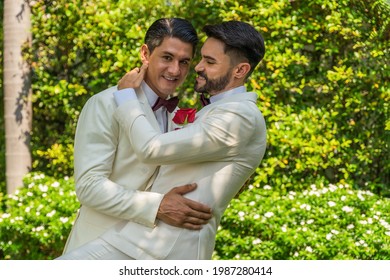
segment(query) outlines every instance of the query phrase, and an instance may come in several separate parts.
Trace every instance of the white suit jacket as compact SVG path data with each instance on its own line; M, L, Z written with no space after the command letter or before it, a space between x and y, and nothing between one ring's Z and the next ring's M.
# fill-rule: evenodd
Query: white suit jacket
M158 170L157 164L141 163L135 154L127 135L113 116L117 106L114 99L113 92L117 91L116 87L112 87L91 97L87 102L80 115L75 137L74 152L74 165L76 189L77 196L82 206L81 207L64 250L66 252L76 248L83 244L96 238L109 228L120 221L132 221L142 224L146 227L154 227L157 211L163 196L161 193L144 192L150 186ZM140 87L137 91L140 103L140 110L154 129L160 128L143 91ZM168 114L169 124L173 115Z
M194 123L183 128L166 134L160 134L157 129L149 124L145 114L136 100L129 101L119 107L114 116L125 129L138 157L145 163L152 164L162 164L159 173L152 186L152 191L166 193L173 187L196 182L199 188L185 196L210 206L213 210L213 218L199 231L187 230L171 226L161 221L153 228L130 222L119 223L110 230L103 234L102 238L127 254L137 259L211 259L214 247L216 232L222 215L231 200L237 193L245 182L260 164L266 149L266 128L264 119L256 104L257 95L253 93L243 92L218 101L207 106L198 112Z

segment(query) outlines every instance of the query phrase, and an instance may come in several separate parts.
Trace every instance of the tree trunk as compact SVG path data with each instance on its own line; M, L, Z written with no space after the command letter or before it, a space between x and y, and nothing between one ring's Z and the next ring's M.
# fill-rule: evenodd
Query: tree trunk
M23 57L22 49L26 44L31 45L31 35L30 8L26 0L4 0L4 22L3 26L4 34L4 67L3 71L4 77L3 81L4 87L4 109L6 148L6 175L7 193L14 193L17 187L22 186L23 177L31 170L31 161L30 144L32 120L31 85L31 72L30 67Z

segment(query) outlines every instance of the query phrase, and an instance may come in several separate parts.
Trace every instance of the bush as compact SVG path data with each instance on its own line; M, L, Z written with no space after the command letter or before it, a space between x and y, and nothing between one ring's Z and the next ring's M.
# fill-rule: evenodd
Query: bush
M31 173L24 179L24 187L20 189L13 195L8 196L5 202L6 212L0 214L0 259L33 259L37 260L44 259L52 259L61 255L63 249L77 211L79 204L76 198L73 179L67 178L57 180L40 173Z
M30 57L33 68L34 115L32 149L34 159L33 168L53 177L71 176L73 165L71 158L73 139L78 115L87 98L111 85L115 84L126 71L139 64L139 50L146 29L156 19L163 16L177 16L188 18L197 29L202 40L206 38L200 30L206 24L229 20L241 20L251 23L263 34L266 44L266 54L264 60L248 81L247 88L259 94L259 107L266 118L269 136L267 153L254 179L253 184L269 184L286 191L303 190L307 184L302 178L316 184L345 183L383 195L390 196L390 164L387 157L389 130L389 49L390 7L382 0L314 0L296 1L284 0L244 1L223 1L205 0L194 3L190 1L142 1L128 0L60 1L33 1L32 14L34 40ZM197 97L193 90L193 71L181 89L183 105L196 106Z
M300 259L304 260L317 259L359 259L390 260L390 216L389 211L390 199L382 199L368 191L354 190L348 185L330 185L326 187L319 187L312 185L302 192L291 192L284 195L267 185L263 189L251 186L230 204L223 217L217 235L214 259L246 259L259 260ZM79 206L74 190L74 183L72 177L58 180L39 173L31 173L25 179L24 187L18 190L16 194L7 197L4 201L7 211L0 213L0 259L53 259L61 254Z
M284 195L267 185L262 188L251 187L242 193L239 198L233 200L223 216L217 236L214 259L290 260L335 260L352 259L375 260L390 260L390 200L386 198L382 199L369 191L353 190L349 185L331 185L320 187L312 185L307 190L300 192L292 192Z

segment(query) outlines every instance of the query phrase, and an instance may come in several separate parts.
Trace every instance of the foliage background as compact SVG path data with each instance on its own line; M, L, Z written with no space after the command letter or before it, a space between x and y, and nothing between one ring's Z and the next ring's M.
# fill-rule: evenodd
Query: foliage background
M389 254L378 246L379 241L388 249L390 230L388 226L390 219L383 206L388 208L390 163L389 156L389 64L390 6L381 0L328 0L196 1L72 0L30 1L32 9L33 48L25 52L33 69L34 118L32 139L33 171L46 175L40 179L28 178L20 195L25 195L30 184L51 186L54 181L61 181L66 177L72 178L73 140L77 119L83 105L90 96L116 83L125 72L139 65L139 51L146 28L159 17L177 16L187 18L195 25L203 41L204 35L200 30L203 25L228 20L241 20L251 23L263 34L266 44L266 57L246 85L260 96L258 106L266 118L268 133L268 144L266 156L248 184L253 187L246 189L227 211L217 237L216 258L304 258L308 259L355 258L390 258ZM354 202L354 223L341 208L331 208L329 214L343 217L353 224L375 215L380 224L375 236L344 232L346 223L329 220L318 212L314 217L296 216L288 210L292 207L284 198L293 192L300 205L307 204L307 192L313 185L320 189L332 186L346 186L351 193L340 194L338 200L345 196L357 197L358 192L372 192L372 200L381 201L382 216L370 212L373 207L368 201L359 199ZM69 231L71 221L47 231L47 235L31 243L45 248L58 243L50 253L43 254L21 251L28 243L7 243L13 235L27 234L22 225L47 225L56 217L18 219L26 213L19 204L11 203L12 197L3 198L0 191L1 207L4 218L0 219L1 232L9 232L1 236L0 258L43 258L57 255ZM342 233L336 246L333 242L320 243L327 235L318 224L309 231L313 234L311 239L298 230L301 222L311 219L319 221L324 225L334 225L334 230ZM180 90L182 106L197 106L197 98L192 89L193 71ZM272 213L283 220L255 219L243 222L238 214L241 210L251 216ZM4 171L4 135L0 135L0 169ZM77 200L68 199L70 212L63 212L71 217L77 207ZM363 250L355 243L365 239L374 240ZM322 197L317 202L319 209L328 204L330 197ZM284 234L283 224L295 231L295 235ZM1 191L5 191L4 172L0 172ZM65 185L69 187L65 193L72 198L71 179ZM253 207L246 208L241 201L255 201ZM40 195L28 196L25 200L42 200ZM272 193L263 194L264 186L270 186ZM349 249L341 254L336 251L345 247ZM3 129L3 118L0 123Z

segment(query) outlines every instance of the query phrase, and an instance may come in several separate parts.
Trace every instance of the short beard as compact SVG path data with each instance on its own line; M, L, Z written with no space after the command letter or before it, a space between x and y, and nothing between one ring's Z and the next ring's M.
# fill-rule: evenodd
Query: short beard
M202 93L219 92L220 92L225 89L230 80L231 72L232 74L232 69L229 69L229 70L226 75L223 76L219 78L211 80L202 72L198 72L198 75L204 78L205 78L205 84L203 87L199 87L196 81L194 87L194 88L196 92Z

